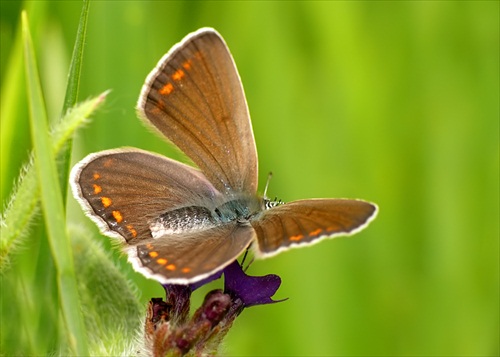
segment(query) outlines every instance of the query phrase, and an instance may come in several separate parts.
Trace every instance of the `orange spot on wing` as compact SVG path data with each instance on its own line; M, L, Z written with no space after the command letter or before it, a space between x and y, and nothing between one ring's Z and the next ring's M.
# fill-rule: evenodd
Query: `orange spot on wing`
M294 235L296 236L291 236L289 239L292 241L298 241L304 238L304 236L302 235Z
M163 258L160 258L156 260L157 263L161 265L165 265L167 262L167 260Z
M315 236L321 233L322 231L322 229L317 229L311 232L310 233L311 236Z
M159 91L159 93L163 95L169 95L174 89L173 85L170 83L166 83Z
M113 164L113 160L109 158L105 161L104 160L103 166L105 167L109 167Z
M102 191L102 187L96 184L93 184L94 193L97 194L101 193Z
M181 270L183 273L188 273L192 270L190 268L186 267Z
M190 59L186 61L182 64L182 67L186 70L190 70L191 68L192 61Z
M158 257L158 253L156 251L152 251L148 253L150 257L154 258Z
M107 208L112 205L112 200L108 197L104 197L106 196L102 197L101 196L101 201L104 207Z
M131 226L130 224L126 226L127 230L131 233L134 238L137 237L137 232L134 228L132 224Z
M96 180L100 178L100 174L96 172L96 173L93 174L93 179Z
M332 234L338 231L339 230L338 227L334 226L330 226L332 227L329 227L325 230L329 233L333 233Z
M154 106L151 110L151 114L152 113L155 115L159 115L161 112L160 108L155 106L155 108Z
M195 58L199 60L202 60L203 58L203 56L200 51L197 51L194 55Z
M181 69L180 69L173 73L173 75L171 77L173 80L178 81L182 79L185 75L185 72Z
M176 270L176 266L174 264L170 264L166 266L166 269L172 271Z
M120 211L114 210L116 211L112 211L112 214L115 219L117 223L121 223L123 221L123 217Z

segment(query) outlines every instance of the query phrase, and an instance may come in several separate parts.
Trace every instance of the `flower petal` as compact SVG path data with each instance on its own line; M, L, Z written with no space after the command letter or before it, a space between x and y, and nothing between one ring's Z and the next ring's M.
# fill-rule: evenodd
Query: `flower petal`
M241 299L246 307L279 302L286 300L272 300L271 298L276 292L280 286L281 282L281 278L279 276L272 274L259 277L255 277L246 275L237 261L235 261L224 269L225 283L225 292L231 295Z

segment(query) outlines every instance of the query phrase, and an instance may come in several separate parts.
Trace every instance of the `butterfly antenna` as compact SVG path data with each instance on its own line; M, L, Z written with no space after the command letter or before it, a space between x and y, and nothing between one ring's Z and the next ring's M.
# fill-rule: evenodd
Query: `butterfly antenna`
M272 176L272 172L269 172L267 182L264 190L263 199L265 207L265 209L269 209L283 204L284 202L280 199L279 201L277 197L274 198L274 200L270 200L267 196L267 192Z
M244 268L243 269L244 272L246 272L250 266L254 261L254 257L252 257L252 258L249 262L247 266Z
M270 182L271 179L273 174L271 173L273 172L269 172L268 177L264 191L263 195L264 199L267 199L267 192Z
M252 242L247 248L245 252L241 262L240 265L244 272L246 272L246 271L253 262L254 260L253 256L252 258L246 267L244 267L244 264L249 252L251 248L254 243Z
M247 247L245 251L244 255L240 264L240 265L242 268L246 259L251 245Z

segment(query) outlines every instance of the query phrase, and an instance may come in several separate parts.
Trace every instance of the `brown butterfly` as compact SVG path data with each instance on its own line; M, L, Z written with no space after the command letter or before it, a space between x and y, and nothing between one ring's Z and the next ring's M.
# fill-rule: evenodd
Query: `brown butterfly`
M338 199L313 199L296 201L284 204L257 195L258 172L256 148L246 101L239 75L229 50L221 36L213 29L203 28L187 36L163 57L147 78L139 97L138 106L139 115L179 148L197 165L198 169L156 154L136 149L119 149L90 154L74 167L71 174L71 184L74 195L90 218L96 222L103 234L124 240L129 259L137 271L162 283L188 284L201 280L222 269L235 260L252 244L257 257L268 257L291 248L311 245L324 239L354 234L365 228L376 216L377 205L360 200Z

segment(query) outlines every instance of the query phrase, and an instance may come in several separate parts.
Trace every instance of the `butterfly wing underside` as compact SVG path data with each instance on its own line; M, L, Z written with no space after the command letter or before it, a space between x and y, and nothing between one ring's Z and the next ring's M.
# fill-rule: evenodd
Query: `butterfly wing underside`
M150 123L179 148L199 167L213 185L222 193L245 192L255 194L257 189L257 154L246 101L239 75L229 50L221 36L214 29L202 29L189 35L162 58L156 67L149 75L143 87L138 104L138 112L144 120Z
M282 251L292 248L316 243L325 238L332 238L338 236L351 235L358 232L367 226L369 222L375 218L377 211L376 205L360 200L338 199L312 199L295 201L277 206L267 210L256 220L250 221L257 234L257 240L256 255L263 258L275 255Z

